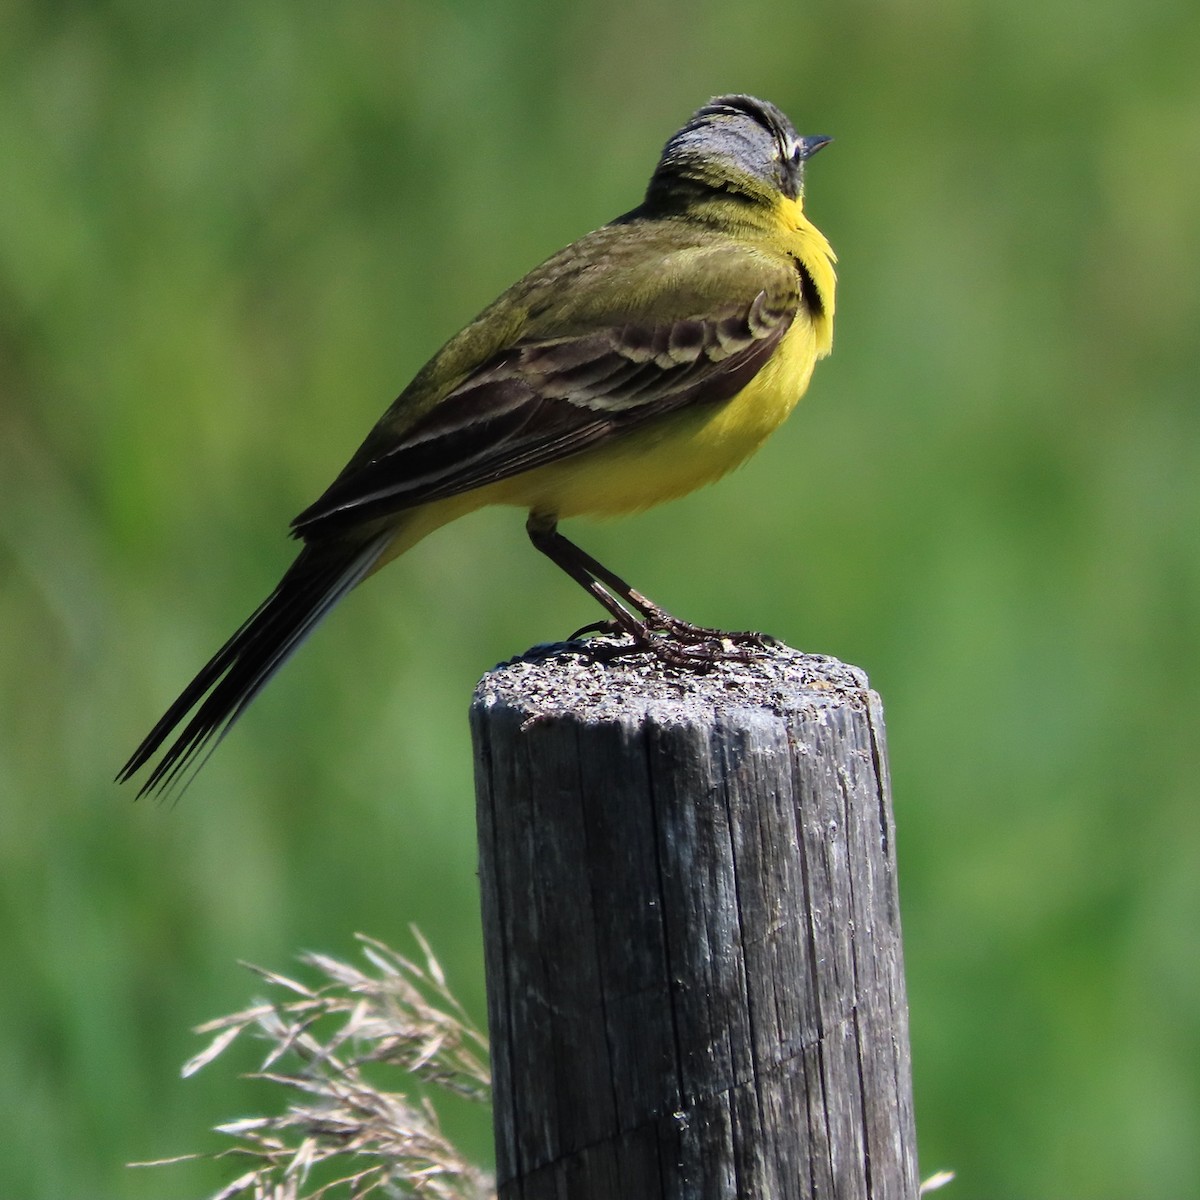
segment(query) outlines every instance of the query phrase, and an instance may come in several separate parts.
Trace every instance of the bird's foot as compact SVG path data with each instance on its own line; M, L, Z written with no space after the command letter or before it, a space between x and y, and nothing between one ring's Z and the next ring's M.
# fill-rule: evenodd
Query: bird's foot
M755 631L727 631L712 627L697 626L664 613L649 624L652 629L660 630L672 638L683 643L712 642L742 647L760 651L777 647L782 643L771 635Z
M663 610L657 610L644 622L606 620L592 623L574 632L569 640L575 640L590 634L629 635L629 643L594 648L605 657L617 657L631 654L650 653L669 665L694 668L713 664L719 661L750 661L758 654L781 645L774 636L754 631L729 631L694 625L674 617Z

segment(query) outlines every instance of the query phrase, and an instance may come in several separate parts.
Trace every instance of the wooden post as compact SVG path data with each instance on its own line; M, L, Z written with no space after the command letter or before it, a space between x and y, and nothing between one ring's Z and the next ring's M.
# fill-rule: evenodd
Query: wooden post
M642 655L599 661L576 646L544 647L485 676L472 706L500 1200L663 1200L917 1197L918 1184L892 815L881 703L858 669L779 647L748 663L722 663L706 671L678 671Z

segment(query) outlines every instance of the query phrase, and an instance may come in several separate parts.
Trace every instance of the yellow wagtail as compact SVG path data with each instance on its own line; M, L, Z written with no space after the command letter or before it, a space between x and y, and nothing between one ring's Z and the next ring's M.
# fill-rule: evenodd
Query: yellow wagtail
M816 361L831 349L835 285L835 253L802 211L804 164L830 138L798 136L781 110L754 97L727 94L703 106L667 143L640 206L570 245L520 279L438 352L394 402L323 495L291 523L304 547L271 594L196 676L132 755L117 778L131 778L183 724L138 793L169 788L229 728L281 665L348 591L436 528L487 504L517 505L527 510L531 542L592 594L636 644L675 662L719 656L726 635L678 621L558 533L560 518L637 512L719 478L746 459L786 417L805 391Z

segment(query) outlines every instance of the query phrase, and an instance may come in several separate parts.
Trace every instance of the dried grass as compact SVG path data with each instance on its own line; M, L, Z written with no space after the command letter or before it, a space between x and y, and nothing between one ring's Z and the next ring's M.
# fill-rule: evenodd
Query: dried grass
M321 954L306 954L299 960L322 978L314 987L259 967L249 967L280 996L196 1028L211 1041L182 1068L185 1078L210 1064L246 1033L267 1044L266 1056L252 1077L270 1081L292 1097L280 1115L249 1117L221 1124L215 1130L237 1144L216 1152L133 1165L148 1166L204 1158L245 1158L251 1165L210 1200L331 1200L335 1197L419 1197L423 1200L489 1200L495 1189L489 1175L466 1161L442 1135L435 1112L426 1100L414 1104L402 1093L385 1091L367 1078L366 1069L395 1068L424 1083L487 1105L491 1097L487 1042L448 989L440 967L424 940L416 933L424 963L413 962L378 941L359 935L367 970Z

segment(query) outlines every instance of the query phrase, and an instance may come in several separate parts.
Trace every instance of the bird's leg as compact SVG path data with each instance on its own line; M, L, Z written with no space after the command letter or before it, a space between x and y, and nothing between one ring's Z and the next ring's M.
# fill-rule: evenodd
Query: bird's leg
M527 531L532 543L598 601L612 616L614 625L628 633L640 645L671 661L740 657L728 649L732 645L747 645L760 649L775 642L769 636L751 632L728 632L712 628L697 626L677 618L633 588L625 581L560 533L553 519L531 514L527 524ZM576 632L581 633L603 629L609 623L598 623Z
M631 590L618 579L614 594L601 580L608 572L557 531L556 522L531 515L527 523L527 533L533 545L548 557L599 602L611 615L612 623L601 623L583 628L579 633L602 629L609 624L626 632L641 644L648 644L650 632L646 624L635 615L638 607L629 595Z

